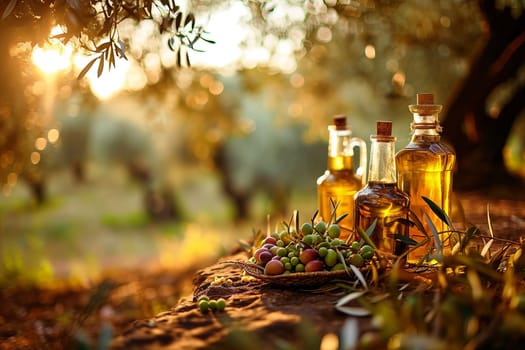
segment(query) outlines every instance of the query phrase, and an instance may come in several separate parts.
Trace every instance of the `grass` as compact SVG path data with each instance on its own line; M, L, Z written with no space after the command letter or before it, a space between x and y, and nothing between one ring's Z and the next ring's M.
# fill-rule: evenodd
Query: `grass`
M241 240L250 239L253 229L266 226L266 211L269 207L269 199L264 196L257 196L253 204L255 218L248 223L232 223L232 207L221 193L216 177L212 174L203 172L192 172L187 183L178 179L177 188L187 216L182 220L155 222L144 212L141 189L117 170L98 172L84 184L76 184L67 172L58 172L48 178L48 198L45 204L39 207L33 205L27 187L21 182L9 196L5 196L0 203L0 283L42 283L59 279L88 280L95 278L104 270L109 268L190 266L196 263L205 263L225 254ZM315 204L311 194L293 196L291 200L293 208L305 212L311 212Z
M11 283L16 281L40 283L57 278L93 278L106 267L127 267L145 264L162 265L167 248L176 245L175 241L183 241L187 223L178 222L155 223L151 221L142 208L140 188L133 186L117 177L100 180L77 186L68 178L68 174L58 174L50 179L48 200L41 208L31 205L31 199L21 183L11 196L3 198L0 208L0 281ZM226 240L225 245L231 244L234 240ZM215 251L209 250L207 254L216 255Z

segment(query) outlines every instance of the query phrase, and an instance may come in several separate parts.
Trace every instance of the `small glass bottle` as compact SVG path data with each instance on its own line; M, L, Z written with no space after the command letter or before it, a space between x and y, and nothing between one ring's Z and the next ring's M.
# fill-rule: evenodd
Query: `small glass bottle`
M368 180L367 185L355 195L355 230L359 227L366 231L376 219L376 226L370 237L379 250L396 255L400 255L404 252L405 246L401 241L395 239L394 234L408 235L408 227L406 222L408 218L410 202L408 195L398 189L396 176L395 155L395 139L392 135L392 121L377 121L377 134L370 137L371 141L370 162Z
M351 130L347 127L346 115L338 115L334 117L334 124L328 127L329 133L328 156L328 167L324 174L317 179L317 184L318 202L320 218L326 222L331 221L333 215L338 217L344 214L348 214L339 224L341 228L341 239L348 239L352 234L353 228L354 196L356 192L364 186L366 179L365 175L366 171L367 157L366 144L362 139L356 137L352 137ZM359 147L359 166L354 171L354 148ZM336 204L336 211L333 210L333 204Z
M441 127L438 116L442 109L441 105L434 104L434 95L420 92L417 96L417 103L408 107L413 114L412 135L410 143L396 154L396 164L398 172L398 185L400 189L409 194L411 201L411 209L421 222L429 236L428 243L408 253L407 262L416 264L421 262L427 256L434 244L434 239L424 214L428 215L438 232L443 232L446 228L444 224L432 211L422 198L423 196L430 199L439 206L449 215L451 209L452 173L455 162L455 153L446 145L440 142ZM409 236L417 242L423 241L426 237L415 226L410 229ZM447 233L443 233L440 238L443 248L443 253L447 254L450 250L450 244Z

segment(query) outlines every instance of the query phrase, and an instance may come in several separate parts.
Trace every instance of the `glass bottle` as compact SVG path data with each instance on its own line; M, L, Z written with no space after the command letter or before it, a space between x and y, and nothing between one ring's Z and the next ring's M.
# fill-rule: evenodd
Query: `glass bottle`
M333 120L334 124L329 126L328 163L327 169L324 174L317 179L317 186L319 213L321 219L326 222L333 221L332 216L338 217L344 214L348 214L339 224L341 228L341 239L347 239L352 235L353 227L354 196L356 192L364 186L366 179L365 175L366 171L367 157L366 144L362 139L356 137L352 137L351 131L347 125L347 119L345 115L336 115ZM354 148L359 147L359 165L354 171ZM336 209L334 213L332 201L336 205Z
M398 172L398 185L400 189L409 194L411 201L411 209L421 222L429 236L426 244L408 253L407 262L416 264L422 262L434 244L434 238L425 217L426 213L439 233L446 229L444 224L431 210L422 197L427 197L437 204L449 215L451 208L452 174L455 162L455 153L447 146L440 142L440 134L442 130L438 116L442 109L441 105L434 104L434 95L420 92L417 96L417 103L408 107L413 114L412 135L410 143L396 154L396 164ZM415 226L410 229L409 236L416 241L421 243L426 237ZM443 254L450 252L450 244L447 233L442 233L440 239L443 244Z
M404 252L404 244L394 238L394 234L408 235L408 226L406 222L408 218L410 202L409 196L398 188L397 184L395 160L395 138L392 134L392 121L378 121L376 125L377 129L377 135L371 135L370 165L367 185L355 194L355 230L359 227L366 231L376 219L376 226L371 235L371 239L380 250L391 254L400 255Z

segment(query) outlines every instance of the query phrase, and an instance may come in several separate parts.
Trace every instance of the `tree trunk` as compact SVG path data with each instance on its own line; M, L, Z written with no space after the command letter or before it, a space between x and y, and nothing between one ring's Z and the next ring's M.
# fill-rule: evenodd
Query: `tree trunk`
M513 125L520 112L524 109L523 88L518 88L507 104L503 106L498 115L489 115L487 108L488 100L496 88L514 78L525 61L525 13L514 17L509 8L498 10L494 1L480 0L479 5L484 16L488 30L485 44L478 52L472 63L470 72L447 104L447 108L443 114L446 138L455 148L458 159L454 186L459 189L471 189L501 184L513 184L508 180L513 178L506 169L502 153Z

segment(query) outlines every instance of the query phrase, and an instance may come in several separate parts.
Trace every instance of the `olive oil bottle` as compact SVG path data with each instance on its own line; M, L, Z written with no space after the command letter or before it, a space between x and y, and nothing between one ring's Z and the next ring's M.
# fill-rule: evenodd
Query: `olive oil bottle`
M399 240L394 235L408 236L408 226L406 220L408 219L410 202L409 196L398 188L397 184L395 160L395 138L392 134L392 121L377 121L377 135L371 135L370 165L367 185L355 194L355 229L360 228L366 231L376 220L376 225L370 237L379 250L400 256L405 250L405 245Z
M426 244L410 252L407 259L408 263L425 263L424 259L431 250L434 244L434 239L426 219L425 213L439 232L443 232L446 228L442 222L431 210L422 197L427 197L438 205L449 215L451 208L452 174L455 163L455 153L446 145L440 142L440 134L442 129L439 123L439 113L442 109L441 105L434 104L434 95L426 93L417 94L417 103L409 106L409 110L413 113L412 136L409 144L396 154L396 164L398 172L398 185L400 189L409 194L411 202L411 209L421 222L429 236ZM409 237L418 242L424 241L426 236L414 226L410 230ZM450 251L450 244L447 233L441 233L440 237L444 255Z
M353 228L354 194L364 186L366 179L366 170L367 158L366 143L361 139L356 137L352 137L351 131L347 125L347 119L345 115L338 115L333 118L334 124L328 127L329 133L328 156L328 167L324 174L317 179L317 184L318 202L320 218L326 222L331 221L331 215L338 217L344 214L348 214L339 224L341 228L341 239L348 239L352 234ZM359 164L357 169L354 164L354 148L359 148ZM334 204L337 209L334 211Z

